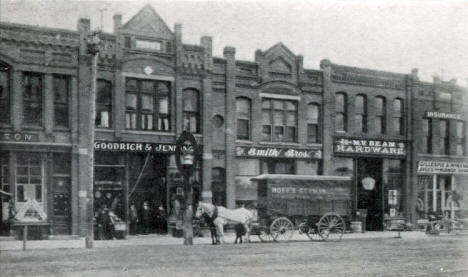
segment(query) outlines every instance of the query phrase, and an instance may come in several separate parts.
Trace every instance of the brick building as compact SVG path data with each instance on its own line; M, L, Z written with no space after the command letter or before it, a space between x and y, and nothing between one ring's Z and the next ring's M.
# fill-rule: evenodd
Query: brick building
M367 209L370 219L368 229L382 230L384 214L404 217L414 222L418 217L417 210L448 206L448 198L456 190L468 192L467 181L460 177L467 174L466 135L466 88L440 81L432 83L419 82L415 70L410 75L343 66L322 59L319 69L304 69L302 56L294 54L281 42L264 51L256 50L254 61L235 60L235 48L225 46L222 57L212 57L212 37L201 37L199 45L183 44L182 26L177 23L172 31L148 4L127 22L123 23L120 15L114 15L114 32L100 34L102 43L98 62L96 112L94 142L88 136L90 118L91 58L87 53L87 38L91 32L89 19L78 19L77 31L35 27L1 22L0 53L0 161L2 190L11 193L13 197L3 197L1 208L3 235L17 229L6 221L13 214L19 220L32 219L41 222L49 235L86 235L90 197L94 197L94 212L105 206L114 209L122 219L128 220L130 204L139 211L146 201L153 210L161 204L168 214L173 214L175 199L183 201L181 178L175 163L175 142L183 129L192 132L202 147L202 160L192 179L196 198L233 208L238 205L256 205L256 188L249 178L264 173L323 175L352 175L355 181L353 209ZM87 150L90 144L95 145L94 165L89 164ZM442 166L454 171L448 177L440 172ZM88 187L93 172L94 191Z

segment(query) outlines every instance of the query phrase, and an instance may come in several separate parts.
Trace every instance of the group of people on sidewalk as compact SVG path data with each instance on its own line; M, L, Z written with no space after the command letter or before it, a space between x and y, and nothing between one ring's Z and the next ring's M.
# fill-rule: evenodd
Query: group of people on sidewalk
M150 205L149 201L144 201L138 209L136 204L132 202L129 207L128 212L128 222L129 230L128 234L132 235L153 233L162 234L167 232L166 212L162 204L155 206ZM125 228L116 228L119 226L127 226L124 215L124 211L121 205L117 204L121 201L117 199L118 200L113 201L110 207L105 203L100 203L95 212L95 238L98 240L107 240L119 238L123 238L125 235Z

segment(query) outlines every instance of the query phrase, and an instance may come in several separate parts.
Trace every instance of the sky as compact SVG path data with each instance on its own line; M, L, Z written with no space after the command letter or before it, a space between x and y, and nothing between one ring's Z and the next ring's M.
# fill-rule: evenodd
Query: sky
M320 59L329 59L331 63L408 74L414 68L418 68L420 80L431 81L435 74L445 81L455 78L458 85L467 86L468 76L468 0L462 1L421 1L373 1L351 0L346 1L300 0L238 0L184 1L174 0L154 1L145 0L109 1L86 0L0 0L0 21L75 30L78 18L83 17L91 18L91 28L100 28L102 15L102 29L106 32L112 32L113 25L112 18L115 13L122 14L124 24L145 5L149 3L173 31L175 22L183 25L183 42L189 44L199 44L200 36L213 36L213 56L222 57L223 47L228 46L236 47L236 59L253 61L256 49L266 50L280 41L284 44L295 54L304 56L304 67L308 69L319 69Z

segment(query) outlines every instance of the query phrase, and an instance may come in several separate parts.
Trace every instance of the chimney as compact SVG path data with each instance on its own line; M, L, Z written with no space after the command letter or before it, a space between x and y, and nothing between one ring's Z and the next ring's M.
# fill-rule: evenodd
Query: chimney
M205 70L210 71L212 70L212 37L208 36L202 36L200 42L201 45L204 49L204 64Z
M181 43L182 41L182 24L178 23L176 23L174 28L176 43Z
M114 34L117 34L122 26L122 14L118 13L115 13L113 17L114 28L113 30Z
M418 70L417 68L413 68L411 71L411 76L413 80L419 80L418 75Z
M83 32L89 32L90 30L90 19L88 18L79 18L78 21L77 25L77 29L80 33Z
M322 59L320 62L320 69L325 69L323 68L331 67L331 63L329 59Z

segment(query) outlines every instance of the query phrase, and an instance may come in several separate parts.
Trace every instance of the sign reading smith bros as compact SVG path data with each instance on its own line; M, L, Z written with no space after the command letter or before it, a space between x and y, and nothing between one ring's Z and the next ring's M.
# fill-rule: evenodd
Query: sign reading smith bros
M406 156L406 143L401 141L383 140L357 139L351 138L335 138L334 147L334 153L352 154L375 155Z

